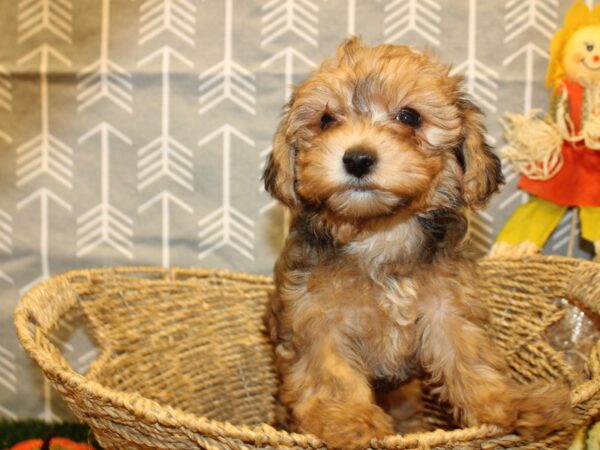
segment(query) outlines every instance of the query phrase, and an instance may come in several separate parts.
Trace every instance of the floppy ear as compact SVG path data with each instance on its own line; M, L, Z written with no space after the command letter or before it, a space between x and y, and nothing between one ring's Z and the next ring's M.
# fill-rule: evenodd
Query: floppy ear
M463 169L463 195L468 206L475 208L480 208L484 206L491 195L497 191L500 185L504 183L500 160L485 141L485 127L482 122L482 111L470 101L464 98L459 100L458 105L463 117L463 143L462 148L457 149L457 158Z
M293 149L287 138L287 132L289 115L289 111L284 114L281 120L274 137L272 149L263 174L263 179L265 188L268 192L290 208L296 206L297 202L297 198L294 187L294 160Z

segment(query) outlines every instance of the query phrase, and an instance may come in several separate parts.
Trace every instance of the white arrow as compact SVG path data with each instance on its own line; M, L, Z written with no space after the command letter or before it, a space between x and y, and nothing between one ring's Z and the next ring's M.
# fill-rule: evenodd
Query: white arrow
M508 57L503 61L503 66L509 65L519 57L519 56L524 55L525 63L525 80L524 103L523 113L529 112L532 106L532 99L533 83L535 79L534 72L534 56L536 55L549 60L549 54L532 42L529 42L523 46Z
M1 130L0 131L0 140L2 140L6 143L12 143L12 138L6 133Z
M20 294L23 294L36 284L44 280L50 276L49 257L49 205L51 201L68 211L72 210L71 206L64 200L47 188L43 187L35 191L17 204L17 209L22 209L35 201L39 201L40 207L40 253L41 275L20 289Z
M384 36L387 43L393 43L398 41L411 31L416 33L424 38L434 45L439 46L440 25L441 21L441 7L436 0L394 0L385 4Z
M545 38L550 39L556 28L556 22L558 15L559 0L508 0L505 6L505 31L508 33L504 40L505 44L527 30L532 29L536 30L542 34Z
M262 20L264 27L261 33L264 37L261 43L262 47L266 45L288 32L293 33L312 45L317 46L318 28L318 15L319 9L315 2L310 0L271 0L261 7L264 13Z
M199 98L200 107L198 113L203 114L225 100L229 100L251 114L255 115L255 89L254 82L255 78L253 74L233 60L232 42L233 38L233 7L232 0L225 0L224 57L222 61L206 70L200 75Z
M13 394L17 394L17 378L16 374L17 370L15 354L0 344L0 386L1 386L9 391ZM12 420L16 420L16 415L11 411L4 407L0 406L0 416L4 416Z
M7 254L12 255L13 251L13 237L12 239L13 231L13 221L12 216L5 211L0 209L0 251ZM3 271L0 270L0 279L2 279L10 284L14 284L14 280L7 274Z
M195 35L196 14L197 8L195 4L188 0L147 0L140 5L140 27L139 32L140 36L139 43L140 45L144 44L164 31L170 32L180 39L192 46L195 45L193 39Z
M160 204L162 213L162 225L161 229L162 235L162 266L166 268L170 267L170 250L171 228L171 202L191 214L193 213L193 209L191 207L181 200L167 191L163 190L138 208L138 212L142 213L155 204Z
M0 405L0 415L12 420L16 420L17 419L17 415L8 409Z
M17 383L15 357L14 353L10 351L4 346L0 345L0 385L13 393L17 393L16 384Z
M0 108L8 111L12 111L12 95L11 91L12 85L9 72L5 67L0 65Z
M200 247L199 260L220 248L226 246L230 247L250 260L255 260L251 252L254 248L254 234L252 230L254 226L254 222L231 205L231 137L234 136L250 146L254 146L254 141L231 126L226 124L208 135L199 141L198 145L202 147L216 137L222 136L223 169L222 184L222 206L198 222Z
M78 373L85 373L89 370L91 365L97 358L99 354L99 350L95 348L86 352L77 358L77 369Z
M7 111L12 111L12 93L11 91L12 85L10 77L10 74L6 68L0 65L0 109L3 109ZM12 143L12 138L4 131L0 130L0 139L8 143Z
M12 254L12 249L13 239L12 241L13 227L12 225L13 221L12 216L5 211L0 208L0 251L5 253Z
M193 67L193 63L182 55L170 47L164 46L140 61L137 65L143 65L160 56L162 77L161 133L161 135L141 148L138 152L139 157L138 166L140 170L138 174L139 183L138 190L142 190L162 176L170 178L182 186L191 191L193 190L193 152L171 136L170 121L170 84L171 58L175 58L188 67Z
M472 218L469 231L472 237L473 237L472 242L475 248L476 248L483 253L487 253L494 241L493 236L494 231L492 226L493 218L490 214L484 211L478 211Z
M81 71L78 76L81 80L78 85L79 92L77 98L80 104L77 110L81 111L105 98L112 102L126 111L131 113L132 92L131 73L109 59L109 48L110 0L102 0L101 13L100 58Z
M499 204L498 209L502 210L508 207L512 207L511 205L516 202L519 204L524 204L528 198L528 194L520 190L516 190L511 194Z
M356 34L356 0L348 0L348 4L347 27L347 35L350 36Z
M467 91L481 104L488 108L492 112L496 112L496 108L498 83L497 82L498 76L497 72L484 64L477 59L476 52L477 37L476 36L476 10L477 0L469 0L468 33L468 50L467 59L452 70L452 74L461 73L465 74Z
M51 134L49 123L49 103L48 74L49 60L51 56L58 61L67 66L71 65L70 61L57 51L45 43L22 58L16 64L23 65L37 57L40 58L39 72L40 76L41 133L23 144L17 148L17 186L20 187L41 175L45 173L68 188L72 188L72 156L73 152L71 148Z
M307 66L311 68L315 67L317 65L311 60L298 51L293 48L288 46L283 49L262 63L260 67L265 68L269 66L274 62L280 59L284 61L284 98L286 101L290 98L293 85L294 67L294 58L302 62Z
M69 43L72 42L71 36L72 32L72 3L68 0L20 0L19 5L18 19L19 23L18 28L19 37L18 42L21 43L25 41L41 31L46 29L56 36Z
M83 143L94 136L100 136L101 156L100 170L101 174L101 202L83 214L77 219L78 227L77 233L79 237L77 244L78 249L77 256L80 257L89 253L104 243L118 251L125 256L131 259L133 256L131 250L133 244L131 239L133 222L127 215L110 204L109 194L110 190L110 135L131 146L131 140L110 124L103 122L79 138L79 144Z

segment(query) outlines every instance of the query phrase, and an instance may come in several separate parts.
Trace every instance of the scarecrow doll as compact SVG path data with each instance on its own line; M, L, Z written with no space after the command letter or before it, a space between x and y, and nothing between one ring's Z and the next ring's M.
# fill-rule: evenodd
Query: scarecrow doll
M507 115L506 128L507 147L504 154L522 174L518 187L530 194L530 199L516 210L502 229L491 251L491 256L513 255L518 256L538 253L569 207L578 208L582 238L593 242L597 260L600 254L600 4L591 11L585 3L578 1L570 8L565 18L563 27L553 37L550 48L550 59L545 86L552 89L549 112L543 119L537 118L538 112L534 111L526 115Z

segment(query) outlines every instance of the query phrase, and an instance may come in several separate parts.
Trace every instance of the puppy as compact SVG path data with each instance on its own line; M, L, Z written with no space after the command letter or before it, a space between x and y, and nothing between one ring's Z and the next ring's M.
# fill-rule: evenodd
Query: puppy
M465 425L494 424L524 432L545 433L563 424L569 415L569 392L564 386L520 386L508 377L509 369L485 333L486 311L473 286L474 266L462 249L470 210L484 206L503 180L499 161L485 142L480 110L461 92L461 77L449 76L449 68L431 56L403 46L382 45L371 49L355 37L341 44L335 57L327 61L308 79L295 88L276 133L272 152L264 174L265 188L291 210L291 225L285 246L274 267L276 290L270 301L269 325L281 378L280 399L297 429L320 436L331 448L366 448L372 438L380 438L392 433L391 420L374 401L374 385L404 382L421 369L429 375L443 401L451 403L457 420Z

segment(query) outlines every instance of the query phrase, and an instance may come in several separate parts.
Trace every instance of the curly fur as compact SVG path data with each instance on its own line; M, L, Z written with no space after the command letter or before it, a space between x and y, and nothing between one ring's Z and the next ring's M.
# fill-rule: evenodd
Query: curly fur
M391 419L374 403L374 385L404 381L423 369L438 386L439 396L453 406L456 418L466 425L489 423L541 435L561 425L569 416L569 397L565 387L520 386L508 377L508 368L485 333L487 313L473 288L474 266L463 250L470 209L482 207L503 181L499 161L485 142L480 110L462 93L460 77L449 75L449 68L430 55L402 46L383 45L370 49L355 37L341 44L334 59L326 60L311 77L296 87L275 136L273 150L264 174L265 188L292 210L290 233L275 267L276 292L272 295L268 320L282 382L279 397L296 428L322 437L333 448L365 448L371 440L392 433ZM368 175L359 179L346 173L342 159L348 149L362 148L376 159ZM408 107L420 113L421 123L413 127L394 119L400 110ZM325 113L333 119L324 127L321 122Z

